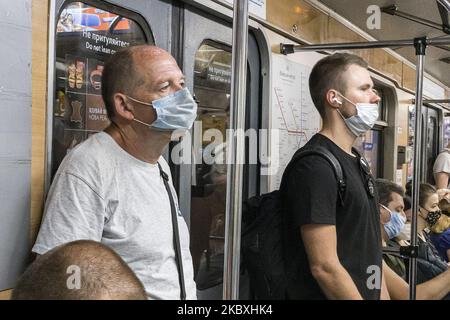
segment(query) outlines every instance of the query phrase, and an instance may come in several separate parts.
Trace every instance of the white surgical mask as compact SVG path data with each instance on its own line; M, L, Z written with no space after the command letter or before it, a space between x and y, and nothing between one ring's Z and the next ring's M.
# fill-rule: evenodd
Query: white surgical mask
M360 136L364 134L374 126L375 122L379 118L378 108L378 104L368 103L354 103L341 94L339 93L340 96L350 103L356 107L357 114L346 119L339 110L337 110L343 119L347 127L356 137ZM337 103L342 104L342 102L336 99Z
M149 127L166 131L172 131L177 130L181 132L184 130L190 130L197 115L197 104L187 88L182 89L162 98L153 101L149 103L138 100L128 96L129 99L138 103L152 107L155 109L157 117L153 123L149 124L134 118L133 120Z
M410 241L411 237L411 224L408 223L407 225L406 223L398 235L397 238L401 240L405 240Z

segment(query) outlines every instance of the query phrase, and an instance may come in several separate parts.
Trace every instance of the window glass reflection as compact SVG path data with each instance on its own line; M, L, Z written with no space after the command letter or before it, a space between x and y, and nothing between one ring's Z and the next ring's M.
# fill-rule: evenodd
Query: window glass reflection
M226 131L229 127L231 78L231 48L205 41L199 48L195 56L194 77L194 91L199 101L198 115L197 120L202 122L201 137L193 136L194 141L201 140L202 161L195 161L194 170L192 178L191 221L191 250L194 266L195 278L198 289L202 290L217 285L223 281L223 264L224 244L227 173L225 162L226 158L224 144L226 140ZM212 143L216 147L211 149ZM212 160L208 162L208 157Z

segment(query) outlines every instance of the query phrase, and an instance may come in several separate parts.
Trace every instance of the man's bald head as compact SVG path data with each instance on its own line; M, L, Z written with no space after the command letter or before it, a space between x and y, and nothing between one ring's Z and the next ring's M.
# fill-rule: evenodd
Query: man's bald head
M171 60L176 64L175 59L165 50L155 46L149 45L136 46L128 47L112 55L105 65L102 76L102 96L110 119L114 116L114 93L121 93L132 96L136 89L144 85L153 77L158 75L149 73L148 70L151 70L151 65L164 60Z
M114 300L118 299L125 300L143 300L147 298L143 285L125 262L111 249L100 243L87 240L79 240L59 246L39 257L32 263L22 276L12 294L12 300Z

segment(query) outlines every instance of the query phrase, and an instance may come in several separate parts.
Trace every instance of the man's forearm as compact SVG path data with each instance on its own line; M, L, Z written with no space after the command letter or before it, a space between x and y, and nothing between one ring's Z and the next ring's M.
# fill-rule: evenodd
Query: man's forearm
M334 266L332 267L319 267L314 269L316 270L312 272L314 276L322 290L324 292L328 299L335 300L361 300L362 297L352 279L344 267L340 266Z
M450 291L450 270L447 270L436 277L432 279L417 286L416 290L417 294L417 300L437 300L441 299L447 295Z

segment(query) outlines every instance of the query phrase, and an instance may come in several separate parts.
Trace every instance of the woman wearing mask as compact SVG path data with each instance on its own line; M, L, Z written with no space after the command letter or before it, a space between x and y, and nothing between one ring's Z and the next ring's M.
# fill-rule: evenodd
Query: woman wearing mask
M382 233L383 246L391 248L398 248L398 237L402 232L406 234L405 227L410 225L405 223L404 212L405 207L403 198L404 194L402 188L389 180L383 179L376 179L376 186L378 191L381 229ZM431 262L422 258L418 258L417 299L441 299L450 300L450 272L445 265L441 268L437 267ZM406 299L408 296L407 273L408 259L397 253L384 253L383 257L385 264L383 268L383 273L386 278L386 282L391 299ZM428 195L433 194L433 189L427 189L427 186L422 186L420 190L424 193L429 190ZM425 275L422 273L428 269L434 272ZM423 250L424 243L422 240L420 245ZM428 200L429 196L422 198L422 200ZM423 213L426 214L423 208Z
M448 263L450 260L450 218L440 212L437 212L432 214L428 215L427 220L428 225L431 232L431 239L433 244L436 248L443 259Z
M417 223L417 229L419 241L418 264L418 276L417 278L419 283L429 280L448 269L447 263L443 260L438 251L433 244L431 240L429 227L437 217L441 215L439 205L439 197L436 189L431 185L426 183L420 184L419 195L419 209Z

